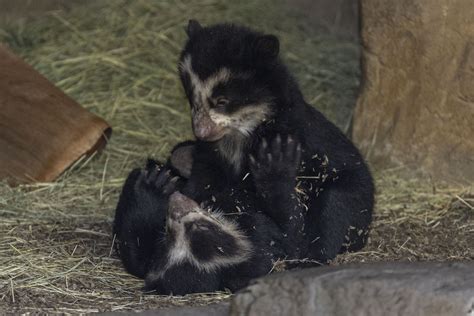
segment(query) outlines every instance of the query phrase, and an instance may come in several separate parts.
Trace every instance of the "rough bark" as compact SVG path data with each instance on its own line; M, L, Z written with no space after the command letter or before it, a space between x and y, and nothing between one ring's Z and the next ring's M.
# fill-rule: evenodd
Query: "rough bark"
M361 33L363 45L363 88L356 107L353 124L353 138L367 158L376 166L406 165L437 177L451 181L472 183L474 179L474 3L470 0L399 0L361 0Z

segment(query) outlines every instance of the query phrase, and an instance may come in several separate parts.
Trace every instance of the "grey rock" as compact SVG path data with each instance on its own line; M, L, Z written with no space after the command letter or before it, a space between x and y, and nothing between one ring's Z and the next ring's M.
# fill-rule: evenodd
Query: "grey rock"
M100 315L107 316L121 316L125 315L144 316L150 316L154 315L165 316L224 316L228 315L229 303L224 302L222 303L213 304L205 306L183 307L178 307L150 310L139 312L114 312L104 313Z
M276 274L260 279L236 295L231 303L230 315L368 315L391 315L418 316L455 315L474 316L474 262L465 263L392 263L349 265L348 266L316 268Z

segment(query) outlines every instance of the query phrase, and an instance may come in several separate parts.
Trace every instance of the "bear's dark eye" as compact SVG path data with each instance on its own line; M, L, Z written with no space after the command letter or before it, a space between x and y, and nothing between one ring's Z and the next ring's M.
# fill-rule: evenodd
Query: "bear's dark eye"
M227 105L228 103L229 105L229 100L223 97L218 97L215 101L214 105L216 106L214 107L223 107Z
M196 221L196 222L187 223L186 225L186 229L188 230L195 231L209 231L210 229L210 225L204 222L200 221Z

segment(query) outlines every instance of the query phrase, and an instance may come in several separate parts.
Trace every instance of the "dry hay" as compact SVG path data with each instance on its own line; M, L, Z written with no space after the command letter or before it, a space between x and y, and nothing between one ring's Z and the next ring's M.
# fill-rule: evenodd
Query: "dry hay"
M435 182L430 179L413 178L409 181L408 170L385 170L376 173L377 194L375 215L368 244L361 252L345 254L337 258L335 263L388 261L390 260L419 261L474 260L474 192L472 188L453 187L441 182Z
M112 249L111 227L113 212L121 186L129 170L142 163L147 155L163 159L173 144L190 137L189 114L176 72L177 57L184 40L183 26L189 17L195 17L207 24L221 20L242 22L278 34L282 39L284 57L298 76L308 100L319 107L342 127L346 126L348 114L358 83L358 56L356 44L328 36L323 36L308 28L299 16L285 10L276 1L165 1L101 1L66 13L54 12L44 17L0 28L0 40L6 42L36 68L85 107L107 119L114 129L112 140L106 150L100 155L79 161L57 181L13 188L0 183L0 313L7 311L73 313L133 309L138 310L177 305L202 305L228 298L229 293L215 293L174 297L144 295L140 290L143 282L124 272ZM389 260L438 260L472 259L474 198L467 189L456 189L422 180L402 180L394 170L377 173L378 204L370 242L364 251L340 256L334 263Z

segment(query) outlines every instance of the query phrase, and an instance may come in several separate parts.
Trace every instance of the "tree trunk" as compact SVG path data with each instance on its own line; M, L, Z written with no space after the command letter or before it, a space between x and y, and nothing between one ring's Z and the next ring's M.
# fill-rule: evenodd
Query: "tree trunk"
M376 166L406 165L438 178L465 183L473 183L474 179L474 2L470 0L399 0L361 0L361 33L363 44L363 86L355 112L353 124L353 138L369 161Z

